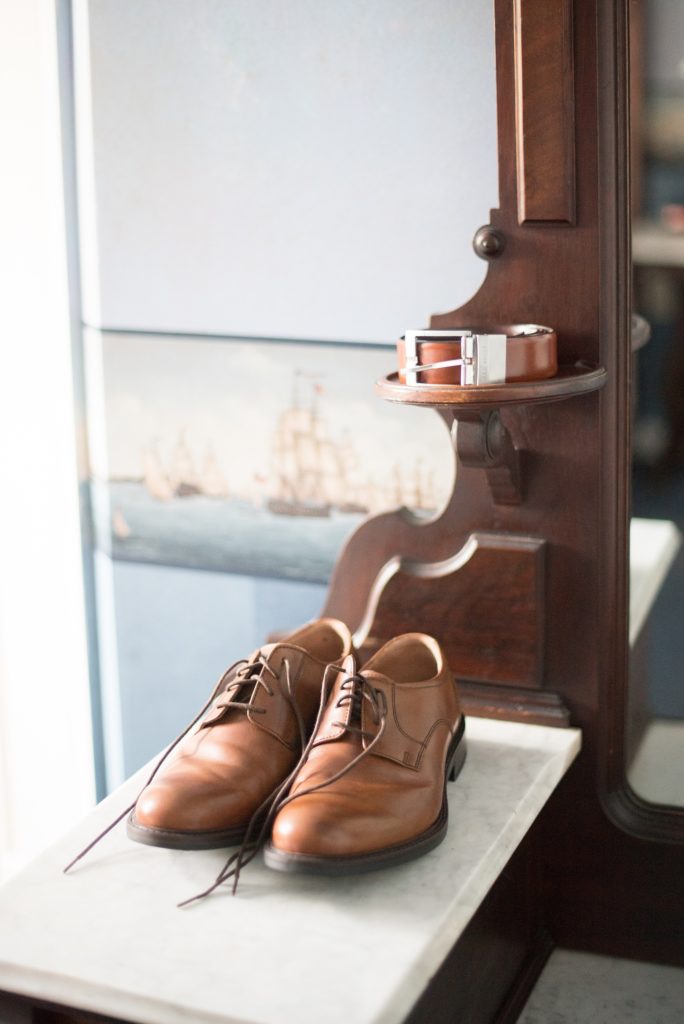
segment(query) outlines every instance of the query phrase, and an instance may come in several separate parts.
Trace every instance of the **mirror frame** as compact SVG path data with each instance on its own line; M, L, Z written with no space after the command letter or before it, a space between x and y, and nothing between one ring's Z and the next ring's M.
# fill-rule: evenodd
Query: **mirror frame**
M607 679L613 664L616 677L623 684L614 687L613 698L602 701L600 777L599 794L608 815L619 827L635 837L666 842L684 843L684 808L650 802L639 795L630 784L627 772L627 747L631 650L628 638L629 604L629 538L632 480L631 405L634 354L631 343L631 330L624 334L624 311L632 309L630 120L630 61L629 0L615 5L618 47L602 49L604 59L598 66L606 90L611 79L617 83L615 106L607 111L599 140L599 162L603 197L602 224L602 292L604 296L605 336L612 338L615 349L618 389L615 419L612 426L615 467L612 501L617 512L616 548L606 551L606 570L620 581L618 591L627 595L626 605L607 609L603 634L608 640ZM604 25L599 19L599 30L607 38L612 29L605 21L610 5L602 5ZM610 436L603 442L610 448Z

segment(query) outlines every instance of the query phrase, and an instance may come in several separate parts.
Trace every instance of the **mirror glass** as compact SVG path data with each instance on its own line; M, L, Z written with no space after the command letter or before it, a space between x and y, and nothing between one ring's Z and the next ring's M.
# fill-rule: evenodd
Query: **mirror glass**
M631 659L627 755L629 784L642 799L658 804L684 807L684 491L684 5L670 0L642 0L629 6L632 14L632 186L634 308L650 324L650 340L645 323L637 323L634 335L633 509L631 571Z

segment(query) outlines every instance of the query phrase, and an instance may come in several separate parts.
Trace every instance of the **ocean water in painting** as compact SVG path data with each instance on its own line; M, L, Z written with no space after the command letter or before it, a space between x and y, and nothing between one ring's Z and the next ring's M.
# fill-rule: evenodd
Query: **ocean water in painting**
M109 484L112 529L111 553L115 558L243 574L270 576L326 583L342 544L364 517L359 513L331 511L326 516L278 514L250 502L195 495L163 501L152 498L143 483L115 482ZM108 536L104 529L99 536Z
M397 408L375 397L372 383L392 366L393 350L358 346L247 342L122 335L101 337L86 335L96 364L101 364L104 433L90 449L97 546L120 560L310 582L326 582L346 539L366 517L404 506L429 516L446 501L453 481L453 451L444 423L430 410Z

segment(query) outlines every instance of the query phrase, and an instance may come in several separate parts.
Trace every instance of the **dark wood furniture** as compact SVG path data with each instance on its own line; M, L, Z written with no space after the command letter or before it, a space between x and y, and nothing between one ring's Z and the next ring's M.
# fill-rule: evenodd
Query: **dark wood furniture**
M458 480L452 501L437 522L419 525L404 509L363 524L342 553L331 584L326 611L344 617L370 648L389 634L407 630L424 624L426 601L432 622L445 633L455 673L464 679L470 712L570 723L583 728L584 751L541 816L541 871L528 892L532 903L539 883L544 891L544 923L554 942L565 947L684 965L684 812L647 804L630 789L625 776L626 719L628 698L628 524L630 512L630 260L628 3L617 0L496 0L500 208L491 212L490 227L479 231L476 248L491 261L483 287L463 308L432 316L429 326L442 329L476 323L525 322L549 324L558 331L560 364L586 363L607 370L604 388L563 402L500 404L500 419L524 468L522 501L497 502L485 468L459 453ZM487 664L485 644L502 645L510 608L524 615L532 590L543 593L543 622L527 617L527 635L511 648L515 665ZM487 556L462 586L429 569L430 563L455 560L470 538L480 547L485 536ZM518 546L517 570L501 573L504 546ZM398 559L401 585L382 568ZM477 657L465 658L469 627ZM386 397L394 384L391 378L380 386ZM484 611L469 618L469 602ZM378 606L369 626L369 606Z

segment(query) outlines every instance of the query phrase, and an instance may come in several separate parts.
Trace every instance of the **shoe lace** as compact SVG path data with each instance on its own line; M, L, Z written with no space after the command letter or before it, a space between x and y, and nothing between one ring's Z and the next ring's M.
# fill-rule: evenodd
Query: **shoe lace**
M192 721L172 742L156 763L151 773L133 801L62 869L65 874L88 853L133 810L144 790L149 786L168 757L185 737L201 720L213 704L215 708L237 709L244 712L265 713L266 709L253 707L249 701L227 700L216 700L221 696L252 684L252 698L259 687L263 687L269 695L273 696L273 689L265 677L271 677L275 681L280 680L280 674L269 665L260 651L254 661L240 659L232 664L221 676L208 699ZM306 732L304 722L293 693L289 659L284 658L282 662L286 696L291 704L296 719L301 745L305 744ZM226 681L237 668L236 678L226 685Z
M294 800L329 786L350 772L358 763L368 756L379 742L384 732L387 718L387 705L384 691L377 689L360 671L346 677L340 685L341 694L336 703L336 708L344 708L351 703L352 711L347 722L337 721L331 724L341 729L358 735L371 741L341 769L322 782L293 793L289 792L300 769L305 762L315 741L323 712L326 706L328 670L343 671L334 665L328 665L324 676L316 721L309 740L304 746L297 764L288 776L263 802L256 810L251 818L239 850L228 858L214 881L208 888L178 904L178 908L184 908L207 897L229 879L233 877L232 896L236 893L241 872L256 856L264 844L273 821L278 813L288 804ZM368 704L374 723L378 728L374 734L359 725L364 701ZM254 839L252 834L258 822L262 822Z
M263 688L269 696L273 696L274 692L272 687L267 680L268 675L275 681L279 680L279 675L260 654L253 662L245 662L239 670L234 680L224 687L223 692L219 691L222 699L216 700L214 706L217 710L222 709L228 710L237 709L246 712L265 714L267 709L252 706L251 701L259 688ZM248 695L248 689L250 700L239 701L231 696L235 692L238 697L242 688L245 692L244 697ZM288 659L284 659L283 664L287 679L290 680L290 665ZM292 689L288 681L288 690ZM228 673L224 673L224 680Z

